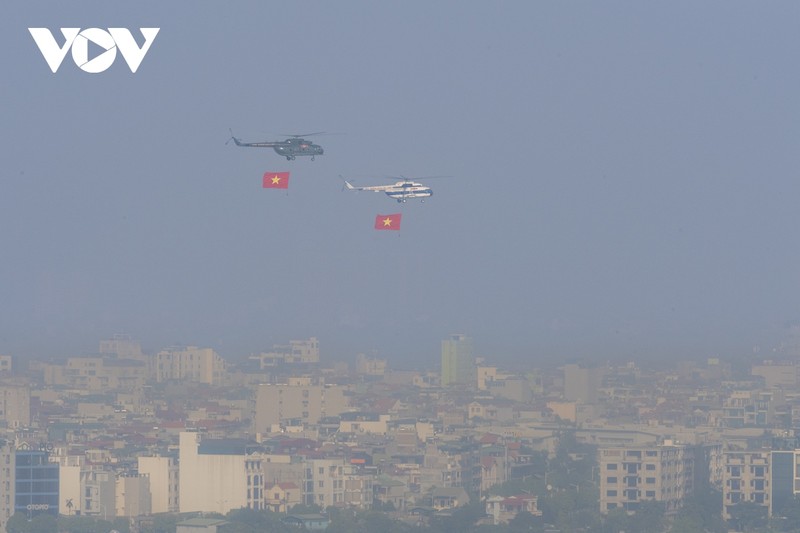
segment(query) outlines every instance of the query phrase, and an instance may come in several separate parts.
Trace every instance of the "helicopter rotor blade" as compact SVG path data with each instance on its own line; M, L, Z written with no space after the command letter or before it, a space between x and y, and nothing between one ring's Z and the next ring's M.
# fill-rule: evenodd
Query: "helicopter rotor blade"
M422 180L444 178L455 177L451 175L444 175L424 176L409 178L400 174L399 176L384 176L383 179L392 180L413 181L418 180Z
M314 133L294 134L278 134L284 136L298 138L315 135L325 134L327 132L312 132Z

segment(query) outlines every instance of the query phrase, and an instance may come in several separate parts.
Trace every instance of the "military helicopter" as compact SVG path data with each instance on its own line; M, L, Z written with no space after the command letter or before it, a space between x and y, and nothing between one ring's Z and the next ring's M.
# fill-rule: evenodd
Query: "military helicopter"
M321 155L325 152L321 146L305 139L302 137L320 134L325 132L319 132L296 135L291 135L284 141L245 143L233 135L231 130L231 138L237 146L244 147L256 147L273 148L276 153L283 156L288 160L293 160L298 156L309 156L313 162L316 155Z
M431 188L402 176L398 178L388 178L391 179L399 179L396 183L389 185L384 185L360 187L355 186L343 178L345 186L348 190L361 191L382 192L399 203L404 203L410 198L420 198L423 203L424 199L432 196L433 192ZM433 176L437 178L442 176Z

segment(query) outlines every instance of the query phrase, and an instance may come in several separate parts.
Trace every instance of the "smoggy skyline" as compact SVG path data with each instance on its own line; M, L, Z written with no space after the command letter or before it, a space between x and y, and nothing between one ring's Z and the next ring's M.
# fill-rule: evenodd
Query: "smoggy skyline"
M359 351L401 364L436 360L442 339L453 332L471 335L477 355L501 359L702 357L768 351L790 338L800 318L800 249L796 246L800 77L795 22L800 9L795 3L683 2L655 5L631 3L459 2L338 3L184 2L11 2L4 5L0 36L2 119L0 130L0 353L31 358L94 352L100 339L126 332L151 351L177 343L212 347L225 357L236 357L300 338L319 337L324 359L351 359ZM161 28L135 74L119 58L105 73L87 74L67 56L56 74L51 72L27 29L71 27L129 27L141 46L140 27ZM453 176L424 182L435 190L432 199L399 204L381 194L343 192L340 174L360 185L382 185L385 176ZM281 139L287 134L326 131L313 139L326 149L316 160L286 161L271 150L226 145L230 129L245 142ZM288 190L262 189L261 178L265 171L292 173ZM403 213L400 232L374 231L376 214Z

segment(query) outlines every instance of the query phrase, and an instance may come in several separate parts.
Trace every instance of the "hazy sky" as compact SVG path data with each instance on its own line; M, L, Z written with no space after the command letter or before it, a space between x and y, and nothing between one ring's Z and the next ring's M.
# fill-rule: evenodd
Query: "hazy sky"
M223 357L236 358L296 338L319 337L324 359L348 359L361 352L390 359L393 364L438 363L441 340L451 333L470 334L477 353L494 359L680 357L741 354L780 343L800 317L799 171L800 111L800 5L795 2L488 2L428 1L247 2L157 1L43 2L13 0L0 6L0 228L0 353L36 358L96 352L99 340L124 331L153 351L175 343L214 347ZM70 27L129 27L140 40L138 27L162 28L136 74L120 58L103 74L79 71L68 54L57 74L52 74L27 29ZM436 192L428 202L399 205L381 194L342 192L341 173L364 185L381 184L381 176L454 176L427 182ZM315 160L285 161L271 150L226 146L229 128L246 141L281 139L281 134L323 131L339 134L315 137L327 152ZM266 171L291 171L289 192L261 189L261 175ZM374 216L403 211L401 232L375 232Z

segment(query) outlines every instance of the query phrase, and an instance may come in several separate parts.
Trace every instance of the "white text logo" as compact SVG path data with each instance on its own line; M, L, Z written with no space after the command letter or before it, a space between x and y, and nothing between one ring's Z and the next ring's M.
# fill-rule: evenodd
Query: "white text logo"
M59 46L48 28L27 28L31 34L52 72L56 72L62 63L67 53L71 49L73 61L81 70L91 73L100 73L109 68L114 62L118 49L127 63L131 71L135 73L148 51L160 28L139 28L145 41L140 49L129 30L125 28L110 28L106 31L98 28L89 28L82 30L78 28L61 28L60 30L65 40L63 46ZM104 50L89 60L89 41Z

